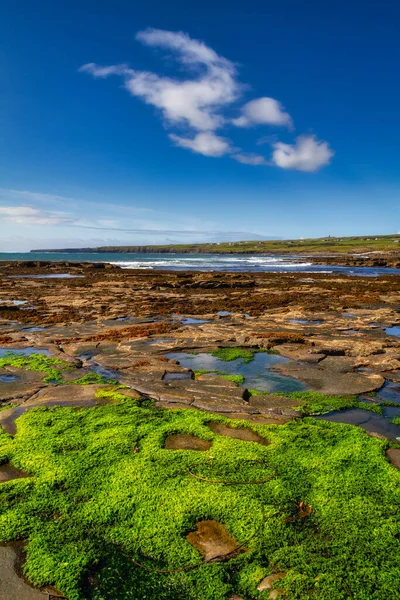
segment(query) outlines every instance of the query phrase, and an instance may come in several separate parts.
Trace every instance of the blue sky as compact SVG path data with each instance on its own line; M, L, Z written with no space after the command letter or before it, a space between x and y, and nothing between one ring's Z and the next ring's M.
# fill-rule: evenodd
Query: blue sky
M311 236L391 233L399 231L400 181L399 159L400 119L399 43L400 5L392 1L282 2L222 0L182 1L81 0L64 2L5 0L0 9L0 62L2 89L0 96L0 250L11 251L42 247L91 246L105 244L167 243L274 237L294 238Z

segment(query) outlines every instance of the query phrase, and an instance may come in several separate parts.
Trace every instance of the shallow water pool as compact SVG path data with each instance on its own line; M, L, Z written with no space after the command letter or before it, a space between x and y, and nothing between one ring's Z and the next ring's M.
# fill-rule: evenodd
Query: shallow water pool
M385 333L393 336L400 337L400 326L393 326L389 328L387 328L385 329Z
M26 347L28 348L22 348L17 349L11 348L0 348L0 358L4 357L5 355L10 353L19 355L28 356L35 354L43 354L49 356L52 354L48 349L44 348Z
M284 376L271 370L275 365L291 361L283 357L262 352L255 353L254 358L251 362L246 363L240 358L232 361L226 362L207 353L192 354L181 352L174 352L164 355L168 358L178 360L181 366L194 370L205 370L222 372L231 375L242 375L245 379L244 386L254 389L271 393L278 392L290 392L307 390L306 386L294 378Z

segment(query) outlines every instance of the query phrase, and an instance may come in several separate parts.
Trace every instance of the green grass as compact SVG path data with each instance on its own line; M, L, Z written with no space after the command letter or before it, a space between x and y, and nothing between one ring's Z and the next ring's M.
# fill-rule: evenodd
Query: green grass
M400 427L400 417L394 417L393 419L392 417L391 423L395 425L399 425Z
M40 408L28 411L18 420L16 438L0 432L0 457L34 476L0 484L0 542L27 539L26 575L37 585L54 584L71 600L227 600L235 592L248 600L269 598L255 589L262 578L272 572L287 572L286 579L278 584L284 588L287 600L398 600L400 571L400 473L384 459L385 441L372 438L359 428L307 418L281 427L252 425L193 410L156 410L142 407L119 391L102 391L97 395L116 403L90 408ZM201 565L192 570L162 574L135 567L132 559L151 569L177 569L201 563L201 555L184 538L199 520L214 519L224 523L239 544L245 544L248 552L228 561ZM251 427L271 442L268 447L220 436L204 426L210 420ZM212 441L212 447L206 452L164 450L165 436L178 432L191 434ZM189 475L188 470L203 477L228 481L255 481L276 473L275 477L263 485L230 485L207 483ZM300 501L314 507L309 518L286 520L297 515Z

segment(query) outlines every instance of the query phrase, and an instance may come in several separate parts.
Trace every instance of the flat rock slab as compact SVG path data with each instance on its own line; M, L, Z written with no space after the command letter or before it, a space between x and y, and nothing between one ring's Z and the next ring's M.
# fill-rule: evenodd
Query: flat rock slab
M269 425L283 425L287 423L293 419L290 417L286 417L282 415L251 414L236 412L229 413L225 414L224 413L224 417L229 419L236 420L240 420L245 421L256 424Z
M290 363L275 366L275 370L287 375L300 379L305 382L307 386L314 390L324 394L341 395L347 395L360 394L377 390L383 385L385 380L381 375L370 373L342 373L329 369L325 369L319 365L313 366L306 364L296 364Z
M2 375L12 375L18 378L16 381L8 382L0 382L0 403L27 398L34 394L46 385L43 381L45 374L37 372L9 367L0 370Z
M225 437L237 439L248 442L254 442L258 443L262 445L269 445L269 441L259 435L259 434L248 428L236 428L230 427L222 423L221 423L211 421L206 424L213 432Z
M249 400L249 405L259 410L260 413L268 413L285 414L285 416L299 416L301 415L300 411L293 410L292 407L303 405L302 401L289 398L273 394L267 394L265 395L259 395L251 396ZM280 411L276 409L284 409Z
M5 410L0 412L0 424L6 432L11 435L15 435L17 430L16 421L26 410L41 406L53 406L88 407L113 401L111 400L96 399L95 394L98 389L110 389L110 386L100 385L62 385L58 386L50 386L41 390L31 398L19 406Z
M203 380L193 380L189 379L168 381L150 381L142 379L138 373L137 375L123 376L121 382L129 385L141 393L146 395L165 405L175 404L191 406L198 409L221 413L238 412L256 413L259 411L248 404L243 398L245 392L244 388L239 388L230 382L217 377Z
M197 523L197 531L189 533L186 537L190 544L199 550L204 557L205 562L225 557L230 554L235 555L236 550L238 553L246 551L244 548L238 548L237 542L229 533L225 525L213 520L205 520Z
M389 460L397 469L400 469L400 449L396 448L389 448L386 453Z
M171 434L166 437L164 448L170 450L185 450L204 451L208 450L212 446L212 441L204 440L195 436L187 434Z

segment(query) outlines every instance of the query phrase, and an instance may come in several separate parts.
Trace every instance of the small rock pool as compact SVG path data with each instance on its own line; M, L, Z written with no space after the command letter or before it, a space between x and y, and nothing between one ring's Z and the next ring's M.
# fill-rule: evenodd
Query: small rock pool
M183 352L172 352L165 355L167 358L178 360L181 366L195 371L200 370L208 370L213 372L217 371L221 373L232 375L241 375L246 379L243 385L249 388L270 393L279 392L287 392L302 391L308 389L301 382L293 378L281 375L271 369L276 365L290 361L286 358L276 355L269 354L265 352L259 352L255 353L254 358L251 362L246 363L240 358L227 362L222 360L207 353L191 354Z

